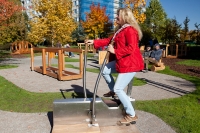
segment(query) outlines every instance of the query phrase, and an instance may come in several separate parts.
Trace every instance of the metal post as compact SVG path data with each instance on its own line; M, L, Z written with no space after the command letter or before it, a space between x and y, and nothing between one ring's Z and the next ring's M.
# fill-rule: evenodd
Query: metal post
M84 97L87 98L86 89L86 74L87 60L87 56L88 46L89 45L85 44L84 58L84 62L83 73L83 87L84 93Z
M91 113L91 117L92 121L91 119L91 124L94 124L95 122L96 115L95 114L95 104L97 91L99 83L101 76L102 73L107 61L108 61L108 60L110 53L111 52L107 52L106 56L105 57L99 73L96 81L94 90L93 99L91 103L90 109ZM112 41L111 44L112 46L114 43L114 41Z
M133 78L132 78L128 85L127 92L127 96L131 97L132 88L133 84L132 86L133 82Z

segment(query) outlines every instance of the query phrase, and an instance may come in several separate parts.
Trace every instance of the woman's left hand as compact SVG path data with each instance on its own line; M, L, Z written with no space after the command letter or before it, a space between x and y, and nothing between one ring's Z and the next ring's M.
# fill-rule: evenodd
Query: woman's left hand
M115 51L113 45L108 45L108 48L107 49L110 53L115 54Z

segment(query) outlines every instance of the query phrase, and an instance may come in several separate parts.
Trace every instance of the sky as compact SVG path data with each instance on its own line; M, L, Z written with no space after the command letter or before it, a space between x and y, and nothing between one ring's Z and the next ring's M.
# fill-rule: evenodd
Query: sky
M177 22L182 25L182 28L184 25L183 23L184 21L187 16L190 20L188 24L189 26L189 30L193 30L196 29L194 25L195 23L200 24L200 0L160 0L160 2L163 8L167 15L167 18L176 18ZM151 0L147 0L147 3L151 2L149 1ZM148 4L147 5L148 7Z

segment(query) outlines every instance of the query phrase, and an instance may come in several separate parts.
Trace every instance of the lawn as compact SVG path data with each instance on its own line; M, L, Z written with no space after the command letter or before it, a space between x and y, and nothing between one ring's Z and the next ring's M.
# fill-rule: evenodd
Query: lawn
M36 52L35 51L34 56L42 56L42 53L40 52ZM31 54L23 54L27 57L31 57Z
M65 62L79 62L80 59L75 58L71 57L73 58L65 57ZM93 58L95 54L91 53L88 53L87 56L88 60L90 58ZM55 58L58 59L57 55ZM78 53L73 53L76 54Z
M10 55L10 51L0 50L0 61L6 58L10 58L11 56Z
M197 90L190 94L188 94L179 98L175 98L163 100L142 101L137 101L136 103L136 107L138 110L142 110L154 114L159 117L171 126L176 132L181 133L199 133L200 129L200 120L199 122L200 115L199 110L200 112L200 78L194 77L179 73L169 69L169 67L166 67L166 69L162 71L159 72L161 73L171 75L185 79L192 82L196 85L197 89Z
M186 60L182 61L176 63L178 64L189 66L193 66L200 67L200 60Z
M6 69L19 67L16 65L10 65L0 64L0 69Z
M1 93L0 100L0 109L3 110L17 112L31 112L29 113L36 112L45 112L52 111L53 106L52 105L54 104L52 104L55 99L64 99L62 93L39 93L29 92L25 90L18 87L10 82L4 78L0 76L0 95ZM83 97L83 94L67 92L65 92L64 95L66 98L70 98Z

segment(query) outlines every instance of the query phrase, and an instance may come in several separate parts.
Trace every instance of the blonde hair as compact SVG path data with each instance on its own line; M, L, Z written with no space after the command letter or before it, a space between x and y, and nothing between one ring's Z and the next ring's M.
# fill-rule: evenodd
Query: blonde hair
M142 32L139 25L138 24L134 16L133 15L132 11L130 9L126 8L121 8L117 10L117 13L119 17L121 17L124 23L125 24L129 24L138 31L139 40L141 40L142 36ZM116 31L123 25L118 25L115 29Z

